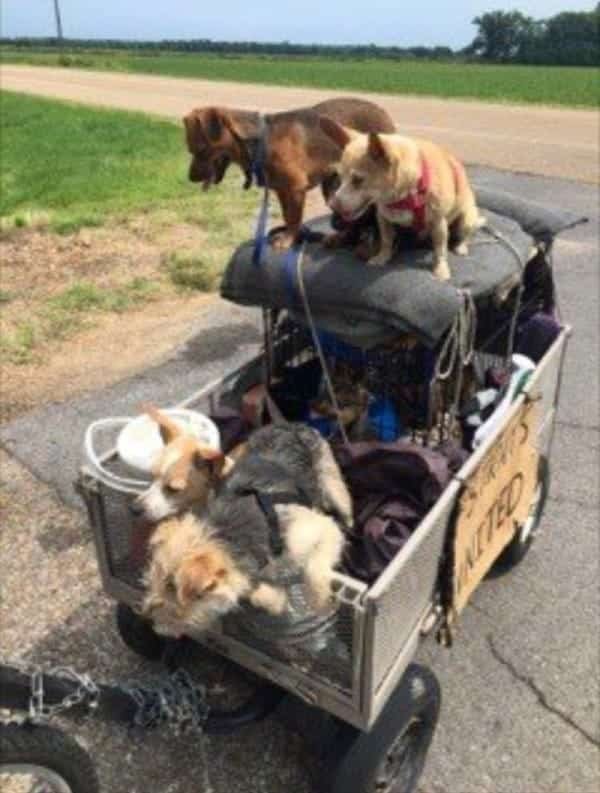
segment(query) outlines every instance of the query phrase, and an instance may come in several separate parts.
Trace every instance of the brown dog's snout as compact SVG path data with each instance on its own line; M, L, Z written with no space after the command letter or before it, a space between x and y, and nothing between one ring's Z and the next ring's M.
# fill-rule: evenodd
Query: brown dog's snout
M205 162L204 163L200 162L195 158L193 158L190 164L189 171L189 181L194 182L192 183L204 182L212 177L212 168L210 164Z

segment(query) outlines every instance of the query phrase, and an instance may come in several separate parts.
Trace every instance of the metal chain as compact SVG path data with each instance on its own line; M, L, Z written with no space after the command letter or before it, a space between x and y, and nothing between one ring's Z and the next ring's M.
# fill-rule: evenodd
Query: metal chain
M77 705L86 704L91 711L98 707L100 690L89 675L77 673L71 667L56 667L50 670L49 674L77 684L77 689L66 696L61 702L54 705L45 705L44 700L44 671L37 665L32 671L23 670L30 675L31 694L28 712L29 720L35 723L47 721L60 713Z
M165 680L158 681L155 685L142 686L134 682L117 687L129 696L138 707L132 721L135 726L150 729L166 724L178 735L188 732L202 732L210 711L207 701L207 694L205 686L195 683L185 669L178 669ZM37 665L16 664L10 664L30 677L30 696L28 712L28 720L35 723L42 723L73 707L84 704L92 711L98 708L101 693L98 685L86 674L79 673L69 667L56 667L45 672ZM44 675L54 676L75 683L78 687L55 705L45 704Z
M142 728L152 729L161 725L168 725L176 735L191 732L202 732L209 715L209 707L206 701L206 688L194 682L185 670L179 668L165 681L156 686L140 686L136 684L127 684L119 687L134 700L138 708L133 720L135 725Z

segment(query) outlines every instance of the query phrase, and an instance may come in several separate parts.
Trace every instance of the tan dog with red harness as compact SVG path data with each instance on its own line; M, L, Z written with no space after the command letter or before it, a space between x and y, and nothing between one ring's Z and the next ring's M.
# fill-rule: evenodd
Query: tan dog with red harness
M429 141L413 139L398 135L376 134L363 135L346 128L327 118L321 118L321 127L343 151L337 169L342 183L329 202L330 207L348 222L356 220L372 205L376 205L381 244L379 252L367 261L372 265L385 265L393 257L394 226L412 229L420 239L432 239L434 253L434 276L443 281L450 277L447 256L449 239L452 235L455 254L468 254L468 241L475 230L485 222L480 215L464 168L458 160L442 148Z

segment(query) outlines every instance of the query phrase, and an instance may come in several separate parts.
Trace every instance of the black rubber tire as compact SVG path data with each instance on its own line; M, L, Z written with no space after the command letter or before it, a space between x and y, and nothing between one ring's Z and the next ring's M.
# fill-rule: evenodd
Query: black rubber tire
M43 725L36 725L28 723L20 724L0 724L0 773L4 772L2 767L11 764L24 764L40 766L55 772L70 788L71 793L99 793L100 789L95 767L87 752L70 736L57 729Z
M370 732L362 732L348 725L340 723L336 734L322 755L318 776L318 793L411 793L415 790L425 764L426 757L437 723L441 702L441 690L435 675L427 668L412 664L408 668L402 680L393 693Z
M156 633L153 629L151 623L137 614L128 606L122 603L118 603L116 609L116 623L119 634L125 645L136 654L148 660L159 660L163 655L166 646L167 640Z
M533 517L533 523L525 541L522 540L521 531L517 532L512 540L504 549L495 562L490 572L490 578L499 577L509 572L523 560L529 551L535 539L535 532L542 518L549 491L550 481L550 467L547 458L540 456L538 471L539 497Z

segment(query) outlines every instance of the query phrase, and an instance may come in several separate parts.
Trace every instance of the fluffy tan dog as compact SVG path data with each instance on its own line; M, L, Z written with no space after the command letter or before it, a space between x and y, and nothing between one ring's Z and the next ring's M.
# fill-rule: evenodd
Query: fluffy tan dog
M277 576L273 568L267 568L262 574L244 552L227 539L208 515L198 518L189 513L181 517L171 518L158 525L150 540L150 563L144 574L145 598L142 605L143 613L152 620L156 631L161 634L179 637L188 630L203 631L211 627L215 620L234 609L245 599L255 607L276 615L282 614L288 605L286 590L273 580ZM291 562L303 569L308 597L318 611L329 602L332 572L341 557L344 536L330 517L298 505L276 507L277 516L281 524L285 554Z
M413 139L395 134L361 134L344 127L330 119L321 117L321 128L335 141L342 151L338 168L341 184L329 201L330 207L347 221L357 220L372 204L376 206L381 243L379 252L367 261L372 265L385 265L393 256L394 226L412 229L420 239L431 238L434 251L434 276L443 281L450 277L447 257L449 238L452 233L455 254L464 255L468 254L468 241L473 233L483 222L476 206L475 199L463 166L454 156L432 142Z

